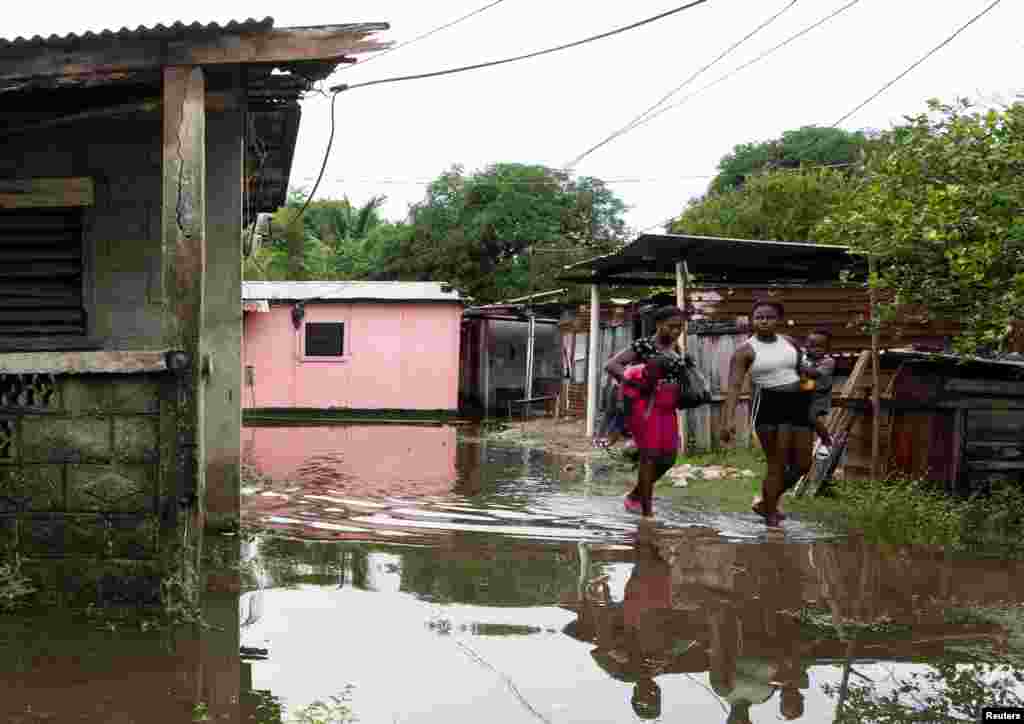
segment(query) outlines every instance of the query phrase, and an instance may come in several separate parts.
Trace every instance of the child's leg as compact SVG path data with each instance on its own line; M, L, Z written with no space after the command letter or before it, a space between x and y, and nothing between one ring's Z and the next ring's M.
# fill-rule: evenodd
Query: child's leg
M820 413L815 416L814 427L817 434L822 444L831 447L832 445L832 439L826 424L827 414L823 413Z

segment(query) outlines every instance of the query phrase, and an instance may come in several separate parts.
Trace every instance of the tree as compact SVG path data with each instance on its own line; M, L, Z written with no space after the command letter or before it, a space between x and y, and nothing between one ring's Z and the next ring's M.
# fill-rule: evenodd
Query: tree
M1012 320L1024 318L1024 104L1018 103L1001 110L974 110L965 100L949 106L933 100L928 104L931 113L918 114L884 135L867 162L866 172L821 223L814 235L823 241L848 245L878 258L878 270L870 284L888 291L892 299L882 305L883 319L893 319L897 306L918 304L924 318L950 318L960 320L963 332L954 343L959 352L974 353L983 348L999 348L1007 338Z
M611 251L624 243L624 203L597 178L570 179L566 174L538 165L499 163L468 175L458 165L441 174L428 188L424 200L411 209L411 234L392 236L393 246L384 262L384 274L391 278L447 281L482 303L548 289L566 262Z
M752 176L741 186L718 192L712 191L690 202L680 217L670 225L672 233L747 239L804 242L811 240L818 225L848 191L850 185L847 174L837 169L818 168L795 172L785 171L763 172Z
M272 224L272 239L243 264L244 278L250 280L352 280L376 278L381 274L384 253L395 252L393 238L401 235L405 228L403 224L392 224L382 220L378 211L386 197L376 195L357 208L347 198L318 200L309 204L299 219L298 214L305 202L306 194L304 188L290 191L287 205L274 213Z
M719 174L712 180L709 191L722 192L740 187L755 173L781 168L798 168L804 165L854 164L859 160L869 140L865 132L853 132L827 127L805 126L798 129L785 131L779 139L735 145L732 152L723 157L718 164Z

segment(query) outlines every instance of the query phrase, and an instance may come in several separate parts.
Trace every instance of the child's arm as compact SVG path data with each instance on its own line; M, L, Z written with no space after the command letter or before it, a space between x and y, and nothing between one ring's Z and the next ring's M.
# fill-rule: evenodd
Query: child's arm
M833 375L835 370L835 361L830 357L826 357L816 363L809 360L804 364L802 370L809 378L816 379L823 377L828 377Z

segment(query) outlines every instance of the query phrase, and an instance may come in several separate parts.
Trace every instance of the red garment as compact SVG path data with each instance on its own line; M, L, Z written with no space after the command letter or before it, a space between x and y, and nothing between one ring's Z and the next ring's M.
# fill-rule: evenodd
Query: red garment
M623 385L623 394L631 398L631 405L628 427L640 452L658 456L674 455L680 447L676 409L680 392L679 384L659 381L655 390L652 410L649 415L645 414L651 394L642 392L628 385ZM633 381L645 379L645 364L629 366L625 372L624 379Z

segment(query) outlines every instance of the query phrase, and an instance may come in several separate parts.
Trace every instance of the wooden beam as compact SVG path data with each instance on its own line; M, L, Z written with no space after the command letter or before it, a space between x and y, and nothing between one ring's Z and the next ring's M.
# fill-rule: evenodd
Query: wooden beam
M0 66L0 83L48 77L89 77L173 66L266 63L283 64L304 61L326 61L341 62L344 56L388 49L392 43L372 40L371 36L377 31L387 29L386 24L359 24L277 29L264 32L220 35L211 39L170 40L162 39L124 39L116 42L104 41L63 52L45 48L31 55L5 58Z
M0 209L80 207L95 205L95 195L93 179L86 177L62 178L0 179Z
M175 370L177 381L173 415L175 427L174 463L166 472L165 488L178 501L201 501L204 493L205 463L202 452L203 386L201 382L203 306L206 263L206 163L205 80L202 68L173 66L163 69L162 207L163 340L167 348L184 352L186 356Z

